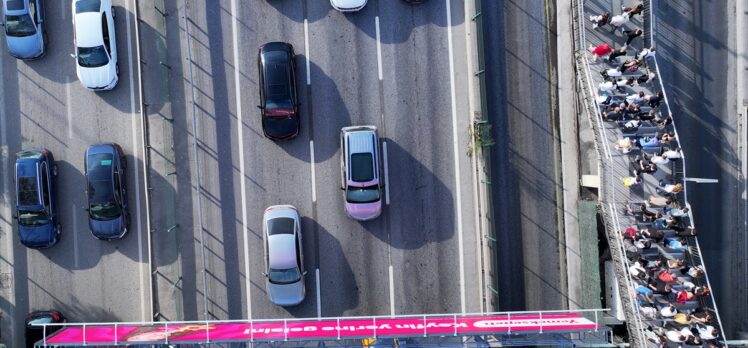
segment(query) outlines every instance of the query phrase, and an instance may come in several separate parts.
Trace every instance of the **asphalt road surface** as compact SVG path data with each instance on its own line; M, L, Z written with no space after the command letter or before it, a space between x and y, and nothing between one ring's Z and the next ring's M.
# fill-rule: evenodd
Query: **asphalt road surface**
M742 111L744 96L737 96L737 59L746 59L736 55L736 41L745 35L735 31L735 0L722 5L699 1L656 1L655 11L656 23L655 40L662 77L686 156L688 177L718 179L718 184L688 184L688 198L693 208L694 219L700 231L699 241L727 338L737 338L738 331L747 331L746 302L748 287L744 221L745 197L741 198L745 183L740 177L740 160L745 158L739 152L738 140L740 131L737 114ZM741 129L745 140L745 128Z
M473 312L480 310L471 164L466 154L468 117L466 36L462 1L432 1L414 8L402 1L370 1L362 11L345 15L332 9L326 1L242 1L191 2L188 8L178 5L179 16L188 15L189 43L185 34L168 36L170 74L183 77L185 82L172 85L177 181L178 200L177 209L179 263L182 275L180 308L162 308L162 312L186 319L231 319ZM387 204L381 217L369 222L356 222L345 215L340 187L339 134L341 126L377 125L387 160ZM307 297L301 305L284 309L269 302L265 290L261 221L264 208L277 204L293 204L302 216ZM259 120L257 73L257 49L270 40L291 42L297 54L297 84L301 100L301 134L291 141L274 142L263 137ZM193 160L192 113L190 99L188 44L191 51L197 126L198 161ZM155 251L170 246L154 245Z
M23 346L23 320L28 311L53 308L60 310L72 321L137 321L150 319L147 255L145 249L144 212L139 200L143 193L140 129L134 61L131 54L134 40L133 1L114 1L116 15L116 32L119 52L120 82L113 91L96 93L84 89L77 80L74 60L69 56L73 51L73 34L70 1L48 1L46 11L46 27L49 37L47 56L32 62L18 61L7 54L4 46L0 59L1 70L0 83L0 141L2 146L0 219L0 277L2 342L14 347ZM58 164L57 192L62 228L61 240L53 248L42 250L27 249L19 243L15 221L10 219L15 206L13 176L15 153L27 147L45 147L53 153ZM110 242L99 241L90 234L87 224L87 214L83 209L86 203L83 164L84 151L90 144L114 141L123 147L128 161L127 179L132 218L131 230L123 240Z
M496 144L491 148L493 201L498 243L499 310L517 310L561 309L566 307L566 291L562 283L565 275L559 253L558 217L556 213L557 198L556 189L561 183L557 167L558 149L552 142L559 121L554 120L557 102L552 97L557 83L555 72L555 43L547 27L554 28L554 2L530 1L483 1L483 17L485 29L486 80L488 111Z

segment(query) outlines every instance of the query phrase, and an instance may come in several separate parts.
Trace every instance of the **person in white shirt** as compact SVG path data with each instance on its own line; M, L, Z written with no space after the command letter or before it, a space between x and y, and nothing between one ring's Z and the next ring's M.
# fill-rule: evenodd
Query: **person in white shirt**
M614 81L607 81L600 84L599 85L599 90L602 92L606 92L618 89L618 86L616 82Z
M667 306L661 308L660 313L662 316L667 318L675 316L678 312L675 306L672 303Z
M709 325L703 327L699 326L698 325L698 330L699 336L703 339L708 340L716 338L719 336L718 330L713 326Z
M682 150L679 146L678 148L665 150L664 151L664 147L661 152L661 155L665 156L665 155L670 159L677 159L682 158Z
M610 21L610 25L614 27L614 29L617 29L622 26L629 22L630 18L630 14L627 12L625 12L620 15L613 16Z
M653 163L660 165L665 164L666 164L670 161L669 160L666 154L661 154L663 155L654 155L650 158L650 162Z
M643 59L656 56L655 55L655 48L653 47L649 47L651 48L645 48L639 53L638 58L639 59Z

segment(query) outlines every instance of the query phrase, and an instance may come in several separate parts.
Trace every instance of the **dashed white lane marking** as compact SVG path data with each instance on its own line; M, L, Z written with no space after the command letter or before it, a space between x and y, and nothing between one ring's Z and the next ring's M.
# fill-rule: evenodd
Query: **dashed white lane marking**
M77 217L78 213L77 206L73 204L72 207L72 214L73 230L68 233L73 235L74 260L74 264L76 271L79 267L79 261L78 238L78 228Z
M130 96L132 139L133 149L138 149L138 120L142 121L140 118L140 113L136 103L132 54L133 50L132 45L132 30L131 22L133 19L131 8L132 2L127 1L127 14L126 23L128 48L127 52L128 62L128 68L130 91ZM136 217L138 231L137 235L138 247L138 261L140 265L139 270L140 289L146 289L144 282L145 276L144 267L149 267L149 265L143 262L143 236L139 230L141 226L141 199L140 194L141 190L140 175L138 168L138 161L136 160L133 167L135 177L136 191L135 189ZM146 310L146 305L145 292L140 290L141 309L142 319L146 320L153 315ZM133 151L133 158L138 159L137 151ZM151 273L149 269L147 273Z
M316 184L315 163L315 159L314 144L313 140L310 140L309 147L310 145L310 163L311 177L312 199L313 202L316 202Z
M247 311L248 318L252 319L250 270L248 233L247 222L247 203L246 194L245 171L243 125L243 120L241 100L240 76L239 65L240 67L238 45L238 24L236 0L231 0L231 7L233 46L233 56L236 109L239 149L240 183L242 214L242 230L244 253L244 263Z
M70 88L71 80L69 76L66 79L65 91L66 93L66 108L68 127L68 138L73 140L73 125L72 112L71 97Z
M384 173L385 195L385 201L386 205L390 205L390 196L389 192L390 192L388 172L388 159L387 142L383 140L383 153L384 169Z
M317 317L321 319L321 292L320 287L321 289L320 282L320 275L318 267L315 271L316 289L317 312Z
M306 79L307 85L311 85L310 63L309 48L308 22L308 21L305 17L304 22L304 31L305 53L306 75Z
M381 44L380 27L379 18L377 15L375 18L376 40L377 55L378 69L378 77L380 81L383 80L382 55L381 57Z
M459 159L459 151L457 121L457 112L455 92L454 52L453 47L451 9L451 0L445 0L446 2L448 40L448 44L450 79L450 88L453 137L453 151L455 170L455 184L456 206L459 258L460 284L460 290L461 312L466 313L465 288L464 261L463 229L462 224L461 186Z
M389 266L389 290L390 308L391 316L397 315L395 313L395 305L394 286L394 282L393 267L391 263Z

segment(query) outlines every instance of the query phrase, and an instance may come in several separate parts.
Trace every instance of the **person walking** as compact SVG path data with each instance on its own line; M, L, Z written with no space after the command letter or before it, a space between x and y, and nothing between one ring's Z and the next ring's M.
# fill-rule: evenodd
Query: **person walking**
M638 29L632 30L626 30L623 32L625 36L626 34L627 39L625 43L625 46L627 46L636 38L642 35L643 34L643 30L636 28Z
M617 57L626 55L627 51L627 46L625 45L613 51L608 57L608 61L612 63L613 63L617 62L615 60Z
M593 29L598 29L596 28L601 27L607 24L609 19L609 12L604 12L603 14L595 16L590 16L590 21L594 22L593 23Z
M613 49L609 44L605 43L602 44L597 46L591 46L590 45L589 50L596 58L604 58L610 54L613 50Z
M625 12L620 15L613 16L611 20L610 21L610 25L613 26L614 30L615 30L629 22L631 15L627 12Z
M635 15L641 15L643 11L643 5L644 4L640 3L635 6L630 8L623 6L622 5L622 9L626 14L627 12L631 18Z

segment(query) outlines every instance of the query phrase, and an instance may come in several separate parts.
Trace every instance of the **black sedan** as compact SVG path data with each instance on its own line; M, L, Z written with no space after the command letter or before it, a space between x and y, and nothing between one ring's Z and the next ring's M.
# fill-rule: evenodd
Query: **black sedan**
M115 143L91 145L87 150L85 156L85 175L87 183L87 188L89 224L92 234L99 239L109 240L122 238L128 232L129 216L126 189L126 180L125 173L127 164L122 148Z
M260 105L263 131L266 137L275 140L289 139L298 135L300 124L298 109L299 104L296 87L295 62L295 54L293 48L290 44L282 42L273 42L263 45L259 50L258 58Z

